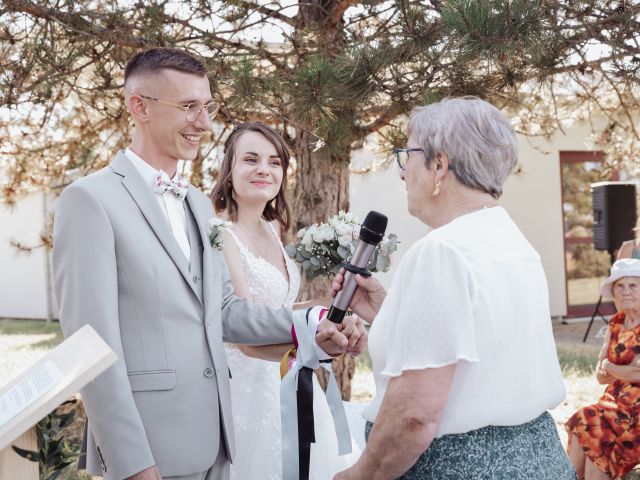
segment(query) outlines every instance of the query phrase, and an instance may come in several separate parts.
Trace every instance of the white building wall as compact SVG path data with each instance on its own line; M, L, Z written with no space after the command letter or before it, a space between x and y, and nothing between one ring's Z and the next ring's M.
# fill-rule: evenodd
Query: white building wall
M57 316L57 308L53 294L50 298L52 302L50 307L47 300L48 284L46 277L46 252L44 248L35 249L30 253L20 252L9 243L14 240L29 246L39 244L39 235L43 230L46 220L46 216L43 209L43 193L34 193L24 197L13 206L0 204L0 317L17 318L45 318Z
M550 293L550 308L552 316L565 316L567 311L566 300L560 169L560 151L572 151L589 150L586 142L590 130L584 125L576 125L548 141L519 136L519 159L522 173L508 178L500 203L509 213L524 234L541 256L548 281ZM406 207L406 195L403 183L398 176L398 168L394 163L387 169L366 174L351 176L351 209L362 219L370 209L377 210L390 217L388 232L397 233L402 241L394 260L396 264L409 246L428 231L427 227L408 214ZM366 157L375 155L365 151L358 151L355 160L362 164L366 163ZM383 284L388 286L392 277L393 269L381 277Z

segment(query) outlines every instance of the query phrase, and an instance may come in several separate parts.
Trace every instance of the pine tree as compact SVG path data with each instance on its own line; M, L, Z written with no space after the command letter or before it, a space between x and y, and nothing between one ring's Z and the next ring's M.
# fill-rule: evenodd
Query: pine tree
M547 135L562 124L563 117L575 114L576 101L588 116L596 109L607 118L607 127L595 138L619 158L636 154L639 135L634 122L640 54L637 40L639 7L628 2L525 0L310 0L296 4L250 0L170 2L166 0L127 2L112 0L81 1L65 0L4 0L0 5L0 160L9 173L1 195L9 203L29 187L58 188L75 175L82 175L104 165L117 149L128 144L129 120L121 99L123 65L135 51L154 46L177 46L201 55L208 67L213 95L223 106L218 118L225 129L215 132L192 166L191 181L207 189L215 176L215 148L235 122L257 118L283 130L295 156L293 191L296 229L347 209L350 152L374 132L387 148L404 143L403 120L413 107L453 95L476 95L516 114L518 127L526 133ZM353 363L336 365L344 396L348 399ZM326 292L326 284L308 287L307 297ZM630 133L631 141L620 141L620 132ZM593 55L593 44L604 46Z

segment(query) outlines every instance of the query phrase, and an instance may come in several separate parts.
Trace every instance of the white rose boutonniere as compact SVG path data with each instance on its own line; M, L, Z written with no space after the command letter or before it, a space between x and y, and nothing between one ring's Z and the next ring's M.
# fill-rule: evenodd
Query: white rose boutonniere
M233 222L226 221L216 217L214 217L209 220L209 236L210 242L212 247L220 251L222 251L224 244L224 238L223 234L225 229L231 228Z

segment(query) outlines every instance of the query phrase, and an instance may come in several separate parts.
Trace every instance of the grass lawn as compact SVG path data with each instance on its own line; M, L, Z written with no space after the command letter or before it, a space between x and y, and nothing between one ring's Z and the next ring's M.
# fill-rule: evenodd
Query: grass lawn
M63 340L58 322L48 323L36 320L22 320L0 319L0 386L6 383ZM600 346L571 342L557 342L558 355L567 388L567 397L563 403L551 411L564 445L567 442L563 424L577 408L593 402L603 393L604 387L596 382L594 375L595 366ZM374 385L371 373L371 361L367 352L357 359L356 375L352 385L352 402L362 403L370 401L373 397ZM78 476L70 472L61 478L65 480L85 479L90 477ZM640 473L631 472L624 480L640 480Z

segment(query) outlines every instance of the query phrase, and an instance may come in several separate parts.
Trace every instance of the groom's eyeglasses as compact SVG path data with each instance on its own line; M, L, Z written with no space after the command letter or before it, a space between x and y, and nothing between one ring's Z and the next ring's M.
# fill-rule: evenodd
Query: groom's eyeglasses
M395 148L394 152L396 160L401 170L405 170L406 164L408 160L410 152L420 152L425 153L425 150L422 148Z
M217 102L212 101L205 104L198 102L193 102L185 105L177 104L152 97L139 94L140 97L173 106L185 111L185 119L189 122L194 122L198 117L204 108L211 121L215 118L220 106Z

